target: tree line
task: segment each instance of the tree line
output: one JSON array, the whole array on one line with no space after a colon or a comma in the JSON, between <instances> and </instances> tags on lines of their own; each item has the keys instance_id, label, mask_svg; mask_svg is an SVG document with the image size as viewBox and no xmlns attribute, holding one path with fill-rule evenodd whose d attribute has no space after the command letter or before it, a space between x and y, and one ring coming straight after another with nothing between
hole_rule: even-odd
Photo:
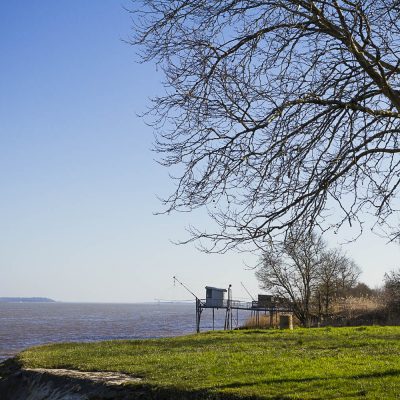
<instances>
[{"instance_id":1,"label":"tree line","mask_svg":"<svg viewBox=\"0 0 400 400\"><path fill-rule=\"evenodd\" d=\"M400 317L400 270L385 274L383 288L371 288L359 281L361 270L354 261L339 249L329 249L323 238L315 233L306 232L299 230L291 230L285 240L277 244L272 242L264 249L262 257L256 271L256 276L260 283L261 288L271 293L291 306L296 317L303 326L311 326L317 324L328 324L337 321L341 311L347 308L346 323L350 319L360 316L360 310L365 314L374 312L371 318L375 317L375 322L382 322L386 319Z\"/></svg>"}]
</instances>

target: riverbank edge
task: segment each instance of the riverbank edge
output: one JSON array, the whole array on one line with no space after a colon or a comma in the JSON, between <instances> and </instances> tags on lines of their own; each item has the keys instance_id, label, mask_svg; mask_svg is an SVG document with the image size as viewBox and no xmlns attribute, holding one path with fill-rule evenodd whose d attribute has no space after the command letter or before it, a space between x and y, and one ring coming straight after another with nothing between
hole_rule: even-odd
<instances>
[{"instance_id":1,"label":"riverbank edge","mask_svg":"<svg viewBox=\"0 0 400 400\"><path fill-rule=\"evenodd\" d=\"M140 383L140 379L132 376L130 383L124 375L124 382L116 383L107 379L101 380L83 376L82 377L59 373L55 374L52 370L38 369L25 369L21 367L17 357L0 362L0 392L2 400L47 400L85 400L89 399L104 400L203 400L260 400L255 396L247 397L230 395L202 390L194 391L171 388L162 388ZM68 371L78 373L80 371ZM105 376L110 372L104 372ZM102 373L96 371L97 375Z\"/></svg>"},{"instance_id":2,"label":"riverbank edge","mask_svg":"<svg viewBox=\"0 0 400 400\"><path fill-rule=\"evenodd\" d=\"M100 400L111 399L120 400L153 398L147 396L140 387L140 385L131 387L123 383L115 383L115 378L112 384L107 384L107 379L104 380L91 378L88 374L80 376L77 374L66 373L69 371L62 371L58 374L51 370L47 371L43 369L37 370L19 368L17 359L8 360L6 366L0 364L0 396L2 400L24 400L28 398L31 400L59 400L68 399L79 400L96 399ZM97 372L97 377L102 373Z\"/></svg>"}]
</instances>

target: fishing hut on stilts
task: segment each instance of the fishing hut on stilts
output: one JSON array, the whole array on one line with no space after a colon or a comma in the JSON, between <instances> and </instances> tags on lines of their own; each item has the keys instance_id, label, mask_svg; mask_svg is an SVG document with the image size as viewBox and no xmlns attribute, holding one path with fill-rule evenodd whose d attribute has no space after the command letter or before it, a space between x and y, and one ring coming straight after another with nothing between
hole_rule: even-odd
<instances>
[{"instance_id":1,"label":"fishing hut on stilts","mask_svg":"<svg viewBox=\"0 0 400 400\"><path fill-rule=\"evenodd\" d=\"M285 299L270 295L259 295L256 301L241 282L243 287L252 299L250 302L246 301L234 300L232 296L232 285L229 285L228 289L206 286L206 299L200 299L184 284L174 276L173 279L182 286L192 295L195 297L196 309L196 332L199 333L201 325L201 316L204 309L212 309L212 329L215 330L215 310L225 309L225 313L224 330L230 330L234 329L234 322L238 328L239 320L239 312L250 312L250 316L255 323L255 327L260 327L261 315L269 316L269 326L274 327L293 329L293 310L289 302Z\"/></svg>"}]
</instances>

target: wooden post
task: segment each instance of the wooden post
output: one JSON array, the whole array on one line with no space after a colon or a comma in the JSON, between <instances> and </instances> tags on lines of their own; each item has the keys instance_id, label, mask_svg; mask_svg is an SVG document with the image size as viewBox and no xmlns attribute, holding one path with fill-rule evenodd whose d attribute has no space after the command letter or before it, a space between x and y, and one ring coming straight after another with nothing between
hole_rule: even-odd
<instances>
[{"instance_id":1,"label":"wooden post","mask_svg":"<svg viewBox=\"0 0 400 400\"><path fill-rule=\"evenodd\" d=\"M229 330L232 329L232 318L233 320L232 310L231 305L232 307L232 288L231 290L232 285L230 284L228 288L228 296L226 313L225 320L224 328L225 330Z\"/></svg>"},{"instance_id":2,"label":"wooden post","mask_svg":"<svg viewBox=\"0 0 400 400\"><path fill-rule=\"evenodd\" d=\"M201 303L199 299L197 297L196 299L196 332L199 333L200 333L200 322L202 309L201 307Z\"/></svg>"},{"instance_id":3,"label":"wooden post","mask_svg":"<svg viewBox=\"0 0 400 400\"><path fill-rule=\"evenodd\" d=\"M195 315L196 321L196 333L199 333L198 315L199 312L198 307L198 300L196 297L195 307L196 305L196 311Z\"/></svg>"}]
</instances>

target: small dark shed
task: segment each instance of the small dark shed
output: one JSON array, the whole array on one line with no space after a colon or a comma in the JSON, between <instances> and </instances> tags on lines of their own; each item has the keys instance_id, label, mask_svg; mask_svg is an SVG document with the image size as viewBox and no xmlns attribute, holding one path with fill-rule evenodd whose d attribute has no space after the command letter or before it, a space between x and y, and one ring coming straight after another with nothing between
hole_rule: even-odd
<instances>
[{"instance_id":1,"label":"small dark shed","mask_svg":"<svg viewBox=\"0 0 400 400\"><path fill-rule=\"evenodd\" d=\"M270 295L266 295L260 294L258 296L258 307L260 307L269 308L273 306L274 300L274 296Z\"/></svg>"},{"instance_id":2,"label":"small dark shed","mask_svg":"<svg viewBox=\"0 0 400 400\"><path fill-rule=\"evenodd\" d=\"M206 307L224 307L225 294L227 291L226 289L218 288L207 286L206 287Z\"/></svg>"}]
</instances>

